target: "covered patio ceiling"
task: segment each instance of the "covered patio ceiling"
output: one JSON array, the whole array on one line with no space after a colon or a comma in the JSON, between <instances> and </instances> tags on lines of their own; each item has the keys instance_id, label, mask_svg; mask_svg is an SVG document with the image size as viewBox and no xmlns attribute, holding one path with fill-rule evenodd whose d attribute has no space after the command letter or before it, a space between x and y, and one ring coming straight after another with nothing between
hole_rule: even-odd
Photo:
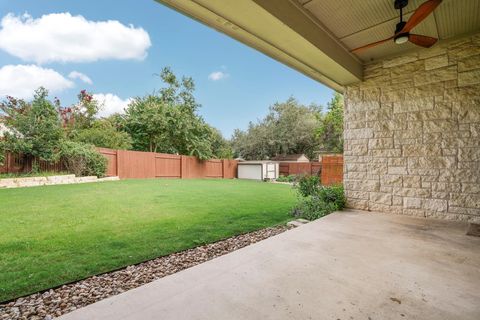
<instances>
[{"instance_id":1,"label":"covered patio ceiling","mask_svg":"<svg viewBox=\"0 0 480 320\"><path fill-rule=\"evenodd\" d=\"M370 0L366 1L348 0L168 0L157 0L262 52L277 60L342 93L344 86L363 80L363 63L380 59L414 50L426 50L409 43L398 45L391 42L354 54L350 52L354 48L389 37L393 34L400 13L393 6L393 0ZM444 0L434 12L415 28L411 32L437 38L443 41L480 30L480 0ZM404 8L404 19L408 19L418 6L426 0L410 0L408 6Z\"/></svg>"}]
</instances>

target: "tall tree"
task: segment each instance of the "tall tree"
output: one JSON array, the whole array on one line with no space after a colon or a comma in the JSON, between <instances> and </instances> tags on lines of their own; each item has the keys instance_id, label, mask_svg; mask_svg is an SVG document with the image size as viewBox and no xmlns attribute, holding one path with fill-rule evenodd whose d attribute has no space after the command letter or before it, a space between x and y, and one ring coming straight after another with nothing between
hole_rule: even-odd
<instances>
[{"instance_id":1,"label":"tall tree","mask_svg":"<svg viewBox=\"0 0 480 320\"><path fill-rule=\"evenodd\" d=\"M294 153L304 153L309 157L313 157L315 152L318 148L318 140L315 135L316 128L319 126L319 121L321 114L321 108L315 105L307 106L301 105L295 98L290 98L286 101L281 103L276 103L269 108L269 112L265 118L255 123L251 122L246 131L239 130L235 130L232 140L233 147L236 155L246 159L266 159L271 158L277 155L282 155Z\"/></svg>"},{"instance_id":2,"label":"tall tree","mask_svg":"<svg viewBox=\"0 0 480 320\"><path fill-rule=\"evenodd\" d=\"M130 149L132 145L132 140L130 136L127 132L119 130L110 119L99 118L98 113L103 106L94 99L92 94L83 89L78 96L78 102L71 107L63 108L59 110L62 120L65 132L68 139L73 141L91 144L97 147L101 147L115 149Z\"/></svg>"},{"instance_id":3,"label":"tall tree","mask_svg":"<svg viewBox=\"0 0 480 320\"><path fill-rule=\"evenodd\" d=\"M320 125L317 130L317 134L319 141L321 150L329 152L342 153L343 151L343 125L344 103L343 97L340 93L335 93L333 98L328 104L328 112L320 118Z\"/></svg>"},{"instance_id":4,"label":"tall tree","mask_svg":"<svg viewBox=\"0 0 480 320\"><path fill-rule=\"evenodd\" d=\"M202 159L206 159L216 156L212 144L212 128L196 113L200 106L196 101L193 94L195 87L192 78L183 77L180 81L169 68L164 68L159 75L166 86L153 94L135 98L126 109L124 120L124 128L131 136L133 140L133 148L137 150L194 155Z\"/></svg>"},{"instance_id":5,"label":"tall tree","mask_svg":"<svg viewBox=\"0 0 480 320\"><path fill-rule=\"evenodd\" d=\"M35 160L55 161L57 158L60 141L63 135L60 118L57 110L60 106L48 100L48 91L43 88L39 88L35 93L34 98L31 103L25 102L24 100L7 97L6 101L0 103L0 109L2 112L2 118L4 123L9 129L4 136L4 149L16 153L22 154L27 157L31 157Z\"/></svg>"}]
</instances>

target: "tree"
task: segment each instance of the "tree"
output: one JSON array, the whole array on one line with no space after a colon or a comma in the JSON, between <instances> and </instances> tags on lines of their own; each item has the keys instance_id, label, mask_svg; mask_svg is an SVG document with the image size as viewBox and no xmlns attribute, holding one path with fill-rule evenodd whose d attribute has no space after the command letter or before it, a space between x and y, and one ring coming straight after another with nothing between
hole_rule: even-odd
<instances>
[{"instance_id":1,"label":"tree","mask_svg":"<svg viewBox=\"0 0 480 320\"><path fill-rule=\"evenodd\" d=\"M229 142L224 138L219 130L215 128L211 127L210 128L211 131L209 140L210 140L213 156L214 158L223 159L232 159L233 157L233 151L231 146Z\"/></svg>"},{"instance_id":2,"label":"tree","mask_svg":"<svg viewBox=\"0 0 480 320\"><path fill-rule=\"evenodd\" d=\"M48 91L43 88L39 88L35 93L33 101L29 104L23 100L14 98L9 96L6 101L0 102L0 109L3 113L2 117L4 123L10 130L5 133L3 142L5 150L15 153L23 154L24 156L33 158L35 164L37 160L53 161L57 160L59 146L62 134L61 122L57 111L58 105L53 103L48 100Z\"/></svg>"},{"instance_id":3,"label":"tree","mask_svg":"<svg viewBox=\"0 0 480 320\"><path fill-rule=\"evenodd\" d=\"M343 97L340 93L335 93L333 98L328 104L328 112L320 118L320 125L317 130L317 135L322 151L341 153L343 152L343 122L344 102Z\"/></svg>"},{"instance_id":4,"label":"tree","mask_svg":"<svg viewBox=\"0 0 480 320\"><path fill-rule=\"evenodd\" d=\"M203 159L208 159L215 155L212 144L212 129L196 112L200 106L194 98L193 93L195 87L192 78L183 77L180 81L169 68L164 68L159 76L167 86L152 94L135 98L126 109L126 113L124 117L124 127L133 139L133 146L135 150L193 155ZM121 122L116 119L117 123Z\"/></svg>"},{"instance_id":5,"label":"tree","mask_svg":"<svg viewBox=\"0 0 480 320\"><path fill-rule=\"evenodd\" d=\"M93 98L93 95L85 90L82 90L78 96L78 102L73 106L59 109L60 114L67 139L72 141L81 142L99 147L115 149L130 149L132 145L132 140L128 133L117 128L115 122L110 119L98 118L98 113L102 106Z\"/></svg>"},{"instance_id":6,"label":"tree","mask_svg":"<svg viewBox=\"0 0 480 320\"><path fill-rule=\"evenodd\" d=\"M112 123L106 119L97 119L92 122L91 127L86 128L78 131L72 137L73 141L81 142L99 147L114 149L130 149L132 146L132 140L130 136L127 132L122 131L118 131Z\"/></svg>"},{"instance_id":7,"label":"tree","mask_svg":"<svg viewBox=\"0 0 480 320\"><path fill-rule=\"evenodd\" d=\"M236 155L246 159L266 159L271 158L277 155L282 155L294 153L305 153L308 157L312 158L316 150L318 150L318 140L315 135L315 131L319 124L319 119L321 115L321 108L315 105L307 106L301 105L295 98L290 98L286 101L281 103L276 103L269 108L269 112L265 118L256 123L250 122L248 129L244 131L237 129L234 133L232 140L233 147Z\"/></svg>"},{"instance_id":8,"label":"tree","mask_svg":"<svg viewBox=\"0 0 480 320\"><path fill-rule=\"evenodd\" d=\"M6 148L5 144L3 140L0 140L0 166L4 164L5 158Z\"/></svg>"}]
</instances>

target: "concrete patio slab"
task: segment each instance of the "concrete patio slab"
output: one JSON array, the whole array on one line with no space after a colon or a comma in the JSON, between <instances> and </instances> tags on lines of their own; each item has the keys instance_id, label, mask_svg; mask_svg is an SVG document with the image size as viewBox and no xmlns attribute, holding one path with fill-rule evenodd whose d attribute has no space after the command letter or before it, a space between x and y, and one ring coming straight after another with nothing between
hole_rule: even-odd
<instances>
[{"instance_id":1,"label":"concrete patio slab","mask_svg":"<svg viewBox=\"0 0 480 320\"><path fill-rule=\"evenodd\" d=\"M75 311L60 318L64 320L97 319L210 319L372 319L467 319L480 320L480 238L465 235L466 225L452 222L358 211L345 211L333 214L237 251Z\"/></svg>"}]
</instances>

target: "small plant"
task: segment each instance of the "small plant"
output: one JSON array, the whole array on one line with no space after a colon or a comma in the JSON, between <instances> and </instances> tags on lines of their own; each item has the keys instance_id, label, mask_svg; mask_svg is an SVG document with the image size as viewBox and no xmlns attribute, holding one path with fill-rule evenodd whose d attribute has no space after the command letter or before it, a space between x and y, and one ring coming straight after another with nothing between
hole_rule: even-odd
<instances>
[{"instance_id":1,"label":"small plant","mask_svg":"<svg viewBox=\"0 0 480 320\"><path fill-rule=\"evenodd\" d=\"M334 210L341 210L345 207L346 201L346 199L344 194L344 190L342 185L332 185L334 186L324 187L320 187L318 191L318 197L323 201L326 203L332 203L334 204L336 209Z\"/></svg>"},{"instance_id":2,"label":"small plant","mask_svg":"<svg viewBox=\"0 0 480 320\"><path fill-rule=\"evenodd\" d=\"M304 175L299 178L295 185L299 194L303 197L307 197L309 196L316 195L317 194L320 187L320 180L318 176L310 176Z\"/></svg>"},{"instance_id":3,"label":"small plant","mask_svg":"<svg viewBox=\"0 0 480 320\"><path fill-rule=\"evenodd\" d=\"M278 182L287 182L292 183L296 181L297 177L296 175L289 175L287 176L281 175L275 180Z\"/></svg>"},{"instance_id":4,"label":"small plant","mask_svg":"<svg viewBox=\"0 0 480 320\"><path fill-rule=\"evenodd\" d=\"M316 195L307 197L300 200L294 208L292 214L296 217L303 218L309 220L314 220L320 218L329 214L337 210L336 205L332 202L326 202L321 199Z\"/></svg>"},{"instance_id":5,"label":"small plant","mask_svg":"<svg viewBox=\"0 0 480 320\"><path fill-rule=\"evenodd\" d=\"M342 185L328 186L321 186L319 177L315 176L302 176L295 185L299 196L299 201L292 211L292 216L303 218L309 220L314 220L329 214L334 211L341 210L345 207L346 202Z\"/></svg>"}]
</instances>

